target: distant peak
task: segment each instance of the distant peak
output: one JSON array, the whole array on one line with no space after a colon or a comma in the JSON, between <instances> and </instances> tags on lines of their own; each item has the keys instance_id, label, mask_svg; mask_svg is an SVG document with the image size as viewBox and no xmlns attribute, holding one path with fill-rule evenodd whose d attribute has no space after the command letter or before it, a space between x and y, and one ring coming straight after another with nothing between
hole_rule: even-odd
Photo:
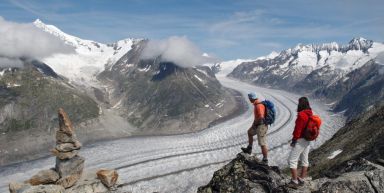
<instances>
[{"instance_id":1,"label":"distant peak","mask_svg":"<svg viewBox=\"0 0 384 193\"><path fill-rule=\"evenodd\" d=\"M360 37L356 37L354 38L350 41L348 47L350 48L348 49L360 50L367 51L372 46L373 42L372 40L368 40L364 38Z\"/></svg>"},{"instance_id":2,"label":"distant peak","mask_svg":"<svg viewBox=\"0 0 384 193\"><path fill-rule=\"evenodd\" d=\"M349 42L363 41L367 41L368 40L362 37L355 37Z\"/></svg>"},{"instance_id":3,"label":"distant peak","mask_svg":"<svg viewBox=\"0 0 384 193\"><path fill-rule=\"evenodd\" d=\"M44 24L40 19L36 19L33 23L34 24Z\"/></svg>"}]
</instances>

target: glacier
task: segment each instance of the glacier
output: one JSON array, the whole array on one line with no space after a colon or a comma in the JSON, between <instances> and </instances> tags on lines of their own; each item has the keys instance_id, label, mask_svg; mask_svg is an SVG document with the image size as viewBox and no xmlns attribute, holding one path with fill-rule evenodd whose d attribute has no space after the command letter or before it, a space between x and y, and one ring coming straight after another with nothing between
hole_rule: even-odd
<instances>
[{"instance_id":1,"label":"glacier","mask_svg":"<svg viewBox=\"0 0 384 193\"><path fill-rule=\"evenodd\" d=\"M207 129L197 132L179 135L157 136L139 136L116 140L100 142L85 146L80 153L86 160L86 170L90 170L98 168L116 168L120 176L120 183L124 191L141 192L195 192L198 187L208 183L214 171L233 159L240 151L240 147L247 144L247 131L253 120L252 108L249 103L249 109L242 115ZM268 144L270 151L270 165L287 166L286 161L290 150L289 141L292 136L296 114L297 100L299 96L285 91L263 88L228 78L224 74L219 74L218 79L224 86L240 91L245 99L248 92L255 91L261 99L268 99L274 102L277 108L277 121L268 130ZM37 160L6 166L0 168L0 191L5 192L8 188L8 183L12 181L22 181L33 175L41 169L47 169L54 166L55 161L53 156ZM315 113L320 115L324 123L322 127L320 137L310 145L314 148L318 147L333 135L344 123L344 117L339 114L335 114L329 111L328 107L315 101L310 101ZM260 154L259 147L254 147L255 153Z\"/></svg>"}]
</instances>

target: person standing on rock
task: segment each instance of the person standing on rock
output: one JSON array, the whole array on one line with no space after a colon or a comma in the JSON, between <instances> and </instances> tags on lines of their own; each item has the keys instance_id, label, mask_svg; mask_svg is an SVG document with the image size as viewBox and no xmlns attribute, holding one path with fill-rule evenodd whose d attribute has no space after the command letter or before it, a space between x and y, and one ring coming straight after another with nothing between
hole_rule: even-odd
<instances>
[{"instance_id":1,"label":"person standing on rock","mask_svg":"<svg viewBox=\"0 0 384 193\"><path fill-rule=\"evenodd\" d=\"M294 128L292 141L290 145L292 148L290 154L288 158L288 162L290 169L292 178L288 185L290 187L295 189L299 186L304 184L304 178L306 177L309 164L308 157L309 152L310 148L310 142L303 138L304 131L310 118L313 114L312 110L309 103L308 98L304 97L301 97L298 102L297 112L298 112L296 121L295 122L295 128ZM300 175L298 176L297 168L299 159L300 159L302 168Z\"/></svg>"},{"instance_id":2,"label":"person standing on rock","mask_svg":"<svg viewBox=\"0 0 384 193\"><path fill-rule=\"evenodd\" d=\"M254 140L252 136L257 135L258 139L258 143L261 148L262 153L263 157L262 161L267 164L268 164L268 150L266 140L267 133L268 127L264 122L265 114L266 110L265 107L258 98L254 92L248 94L248 97L250 101L254 106L254 121L252 125L248 130L248 139L249 143L247 147L246 148L242 147L242 151L245 153L251 154Z\"/></svg>"}]
</instances>

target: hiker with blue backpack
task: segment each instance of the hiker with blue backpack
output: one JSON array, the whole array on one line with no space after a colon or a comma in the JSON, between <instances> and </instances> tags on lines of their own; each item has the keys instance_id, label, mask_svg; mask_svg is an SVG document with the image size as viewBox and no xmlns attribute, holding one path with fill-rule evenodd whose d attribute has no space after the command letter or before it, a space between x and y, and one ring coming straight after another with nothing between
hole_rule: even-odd
<instances>
[{"instance_id":1,"label":"hiker with blue backpack","mask_svg":"<svg viewBox=\"0 0 384 193\"><path fill-rule=\"evenodd\" d=\"M246 148L242 147L242 151L245 153L251 154L253 145L253 136L257 134L258 142L259 146L261 147L261 151L263 155L262 161L266 164L268 164L268 152L266 136L267 136L268 126L274 122L275 116L275 112L273 103L267 100L263 101L259 100L255 93L252 92L248 94L249 101L254 105L254 120L252 126L248 130L248 140L249 144Z\"/></svg>"}]
</instances>

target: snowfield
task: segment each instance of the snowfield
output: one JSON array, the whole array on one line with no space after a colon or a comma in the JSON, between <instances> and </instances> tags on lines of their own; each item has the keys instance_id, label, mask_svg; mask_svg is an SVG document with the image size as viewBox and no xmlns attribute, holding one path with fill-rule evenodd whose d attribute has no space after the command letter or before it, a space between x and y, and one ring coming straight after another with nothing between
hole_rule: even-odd
<instances>
[{"instance_id":1,"label":"snowfield","mask_svg":"<svg viewBox=\"0 0 384 193\"><path fill-rule=\"evenodd\" d=\"M240 147L247 145L247 131L253 120L253 108L251 107L244 114L215 126L195 133L167 136L132 137L124 139L102 142L84 147L79 154L86 158L86 169L109 168L116 168L120 176L119 180L124 190L135 192L196 192L197 188L208 183L215 171L234 158L240 151ZM269 128L268 135L269 155L270 165L287 166L286 162L290 149L289 143L293 129L296 116L296 102L300 96L284 91L262 88L227 78L223 75L218 75L219 81L225 86L240 91L245 99L248 92L255 91L261 99L268 99L274 102L277 108L277 121ZM0 192L6 192L8 188L8 183L12 181L24 181L42 169L54 167L56 158L50 157L0 168ZM320 115L323 121L320 137L312 143L312 147L318 147L333 135L344 123L344 116L329 112L326 105L319 104L315 101L311 101L315 114ZM261 154L256 141L254 147L255 154Z\"/></svg>"}]
</instances>

